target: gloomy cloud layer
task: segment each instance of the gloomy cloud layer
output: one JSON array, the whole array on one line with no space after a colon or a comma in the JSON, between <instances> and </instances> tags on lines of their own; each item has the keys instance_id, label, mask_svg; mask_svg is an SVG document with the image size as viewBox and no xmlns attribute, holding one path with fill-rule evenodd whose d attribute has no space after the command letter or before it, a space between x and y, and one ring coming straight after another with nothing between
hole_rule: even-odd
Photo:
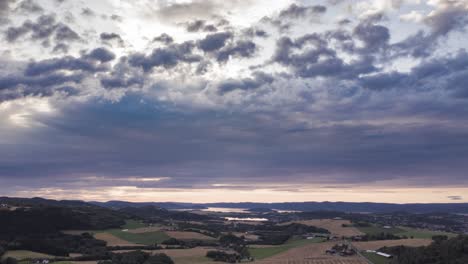
<instances>
[{"instance_id":1,"label":"gloomy cloud layer","mask_svg":"<svg viewBox=\"0 0 468 264\"><path fill-rule=\"evenodd\" d=\"M157 1L112 1L0 0L0 195L38 195L62 198L117 199L109 193L141 192L147 196L142 200L172 200L159 193L205 190L250 191L266 190L270 193L303 193L302 200L310 193L340 188L347 190L391 188L402 193L408 188L434 190L443 202L459 202L468 199L462 192L468 189L468 67L468 2L463 0L365 0L337 1L321 0ZM425 202L425 194L415 190L413 201Z\"/></svg>"}]
</instances>

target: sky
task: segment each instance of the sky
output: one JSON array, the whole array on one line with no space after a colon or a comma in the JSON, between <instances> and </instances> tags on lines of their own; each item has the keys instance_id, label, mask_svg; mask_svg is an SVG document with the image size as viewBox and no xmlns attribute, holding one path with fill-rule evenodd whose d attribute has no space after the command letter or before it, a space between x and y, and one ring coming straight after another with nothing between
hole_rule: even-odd
<instances>
[{"instance_id":1,"label":"sky","mask_svg":"<svg viewBox=\"0 0 468 264\"><path fill-rule=\"evenodd\" d=\"M468 50L468 2L464 0L186 0L0 0L0 196L43 197L58 199L205 202L359 201L403 203L429 203L468 202Z\"/></svg>"}]
</instances>

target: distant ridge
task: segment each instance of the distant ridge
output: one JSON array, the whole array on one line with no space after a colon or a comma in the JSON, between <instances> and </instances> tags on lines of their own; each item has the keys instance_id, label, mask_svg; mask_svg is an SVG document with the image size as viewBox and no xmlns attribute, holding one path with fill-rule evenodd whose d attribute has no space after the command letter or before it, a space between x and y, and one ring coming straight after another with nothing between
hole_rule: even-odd
<instances>
[{"instance_id":1,"label":"distant ridge","mask_svg":"<svg viewBox=\"0 0 468 264\"><path fill-rule=\"evenodd\" d=\"M167 209L201 209L211 207L236 208L254 209L258 208L282 210L309 211L329 211L356 212L382 213L395 212L430 213L434 212L447 213L468 213L468 203L429 203L425 204L421 203L405 204L378 203L358 202L295 202L273 203L250 203L246 202L238 203L188 203L166 202L150 202L140 203L120 201L110 201L108 202L90 202L93 204L105 207L117 209L128 207L139 207L151 205Z\"/></svg>"},{"instance_id":2,"label":"distant ridge","mask_svg":"<svg viewBox=\"0 0 468 264\"><path fill-rule=\"evenodd\" d=\"M199 209L205 209L209 207L234 208L240 208L249 209L255 211L261 209L265 211L274 209L278 210L303 211L335 211L357 213L383 213L398 212L421 213L432 213L436 212L443 213L453 213L468 214L468 203L421 203L403 204L381 203L359 202L295 202L273 203L251 203L247 202L235 203L190 203L168 202L133 202L113 200L114 201L100 202L95 201L87 202L76 200L55 200L36 197L32 198L0 197L0 204L6 203L7 204L25 206L54 206L77 207L92 207L96 206L114 209L119 209L133 207L141 207L152 206L169 210L177 210L188 209L192 210Z\"/></svg>"}]
</instances>

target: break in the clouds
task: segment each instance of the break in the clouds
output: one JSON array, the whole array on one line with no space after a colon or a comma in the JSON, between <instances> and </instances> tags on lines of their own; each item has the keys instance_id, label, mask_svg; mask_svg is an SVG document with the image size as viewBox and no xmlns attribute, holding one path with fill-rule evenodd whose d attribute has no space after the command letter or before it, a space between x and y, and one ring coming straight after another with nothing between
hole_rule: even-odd
<instances>
[{"instance_id":1,"label":"break in the clouds","mask_svg":"<svg viewBox=\"0 0 468 264\"><path fill-rule=\"evenodd\" d=\"M108 195L133 192L125 198L171 200L160 194L171 192L195 196L212 192L214 197L203 200L215 200L219 189L229 192L260 191L288 199L287 194L301 194L300 199L336 200L347 198L330 196L338 187L342 193L391 187L396 196L412 188L415 194L407 199L424 202L430 192L439 193L437 200L465 201L461 192L468 190L468 53L465 49L468 36L468 4L462 0L401 1L383 0L344 1L312 0L254 1L175 1L112 1L0 0L0 195L39 195L63 198L119 199ZM375 195L375 200L392 201L387 194Z\"/></svg>"}]
</instances>

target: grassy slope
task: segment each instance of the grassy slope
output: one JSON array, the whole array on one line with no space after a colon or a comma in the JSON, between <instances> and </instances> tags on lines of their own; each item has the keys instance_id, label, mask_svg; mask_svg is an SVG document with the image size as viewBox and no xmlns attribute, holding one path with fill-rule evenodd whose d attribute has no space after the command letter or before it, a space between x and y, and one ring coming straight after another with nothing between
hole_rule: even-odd
<instances>
[{"instance_id":1,"label":"grassy slope","mask_svg":"<svg viewBox=\"0 0 468 264\"><path fill-rule=\"evenodd\" d=\"M158 231L154 232L140 233L135 233L125 232L121 230L107 230L105 232L132 243L148 245L151 245L156 243L160 243L170 238L170 237L163 232Z\"/></svg>"},{"instance_id":2,"label":"grassy slope","mask_svg":"<svg viewBox=\"0 0 468 264\"><path fill-rule=\"evenodd\" d=\"M390 262L390 260L384 257L377 255L374 253L372 253L362 252L363 257L364 256L373 263L376 264L389 264Z\"/></svg>"},{"instance_id":3,"label":"grassy slope","mask_svg":"<svg viewBox=\"0 0 468 264\"><path fill-rule=\"evenodd\" d=\"M156 243L160 243L170 238L170 237L163 232L158 231L154 232L140 233L132 233L123 231L121 230L128 229L135 229L147 226L140 222L133 220L127 220L125 225L120 229L113 229L98 231L93 232L96 233L108 233L113 235L121 239L125 240L129 242L138 244L151 245Z\"/></svg>"},{"instance_id":4,"label":"grassy slope","mask_svg":"<svg viewBox=\"0 0 468 264\"><path fill-rule=\"evenodd\" d=\"M2 258L5 259L9 257L10 257L14 258L18 260L36 258L47 258L51 259L56 257L54 256L45 254L31 251L25 250L10 250L5 253Z\"/></svg>"},{"instance_id":5,"label":"grassy slope","mask_svg":"<svg viewBox=\"0 0 468 264\"><path fill-rule=\"evenodd\" d=\"M415 229L407 227L396 227L388 229L385 229L381 227L375 226L369 227L357 227L360 231L369 235L376 235L382 233L390 233L394 235L401 236L407 236L408 238L413 237L413 238L430 239L435 235L446 235L450 238L456 236L456 234L444 232L435 231L419 229Z\"/></svg>"},{"instance_id":6,"label":"grassy slope","mask_svg":"<svg viewBox=\"0 0 468 264\"><path fill-rule=\"evenodd\" d=\"M400 228L404 231L403 232L395 233L395 235L401 236L406 235L404 236L411 237L425 239L430 239L433 237L431 236L440 235L445 235L449 237L449 238L457 236L457 234L444 232L425 230L416 229L410 228L402 227Z\"/></svg>"},{"instance_id":7,"label":"grassy slope","mask_svg":"<svg viewBox=\"0 0 468 264\"><path fill-rule=\"evenodd\" d=\"M126 223L123 227L122 225L122 229L135 229L140 228L148 226L147 225L141 222L134 220L126 220Z\"/></svg>"},{"instance_id":8,"label":"grassy slope","mask_svg":"<svg viewBox=\"0 0 468 264\"><path fill-rule=\"evenodd\" d=\"M315 238L310 240L306 239L292 239L288 241L284 244L283 245L261 248L254 248L256 247L249 248L249 251L252 257L256 259L262 259L273 256L280 253L284 252L288 250L296 247L300 247L311 243L317 243L322 242L325 240L322 238Z\"/></svg>"},{"instance_id":9,"label":"grassy slope","mask_svg":"<svg viewBox=\"0 0 468 264\"><path fill-rule=\"evenodd\" d=\"M380 227L376 226L372 226L370 227L357 227L359 230L360 231L368 235L377 235L382 233L386 233L395 234L404 232L406 231L400 228L393 228L387 229Z\"/></svg>"}]
</instances>

